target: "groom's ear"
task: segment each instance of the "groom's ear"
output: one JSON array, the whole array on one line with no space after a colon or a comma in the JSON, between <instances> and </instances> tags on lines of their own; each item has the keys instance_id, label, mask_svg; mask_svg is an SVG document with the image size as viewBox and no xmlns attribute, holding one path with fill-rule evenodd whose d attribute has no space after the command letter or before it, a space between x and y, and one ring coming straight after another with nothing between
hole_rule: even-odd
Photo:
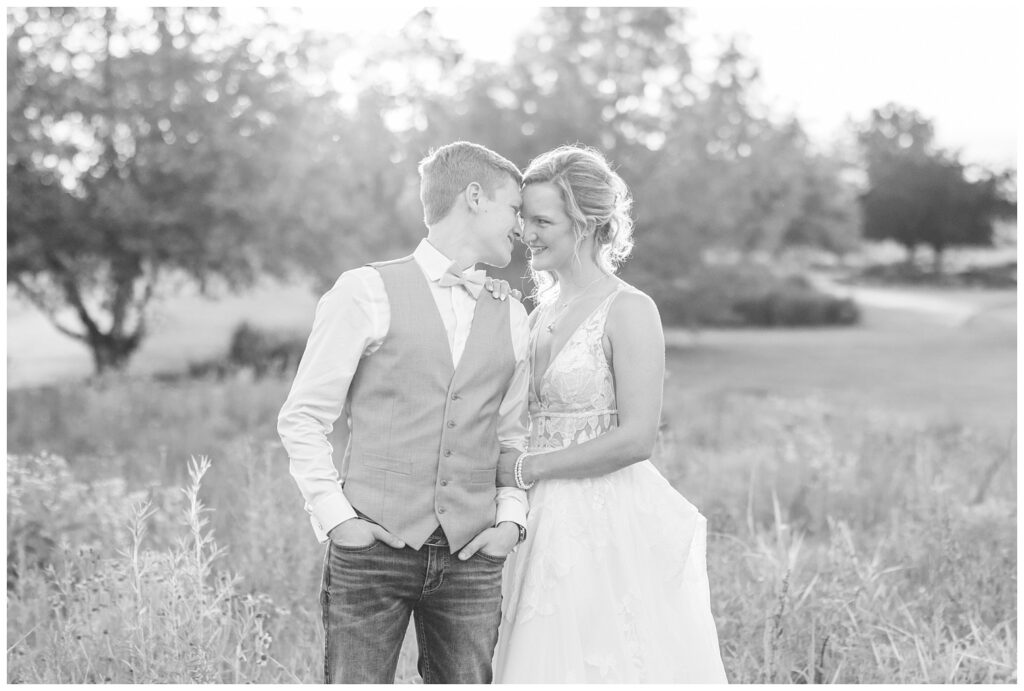
<instances>
[{"instance_id":1,"label":"groom's ear","mask_svg":"<svg viewBox=\"0 0 1024 691\"><path fill-rule=\"evenodd\" d=\"M467 185L463 192L463 197L471 212L474 212L478 210L483 196L482 186L476 182L472 182Z\"/></svg>"}]
</instances>

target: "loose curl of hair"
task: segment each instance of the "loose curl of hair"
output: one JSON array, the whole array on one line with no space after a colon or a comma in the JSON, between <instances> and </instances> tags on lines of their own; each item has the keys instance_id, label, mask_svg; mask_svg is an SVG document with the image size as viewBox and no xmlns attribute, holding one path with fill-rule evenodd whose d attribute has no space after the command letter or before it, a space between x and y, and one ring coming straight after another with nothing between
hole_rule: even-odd
<instances>
[{"instance_id":1,"label":"loose curl of hair","mask_svg":"<svg viewBox=\"0 0 1024 691\"><path fill-rule=\"evenodd\" d=\"M594 260L606 273L613 274L628 257L633 247L633 222L631 217L632 197L622 178L613 171L602 154L595 149L576 145L567 145L542 154L531 161L523 176L523 187L538 183L550 183L558 187L567 214L572 220L578 248L585 233L593 232L595 240ZM543 295L556 285L557 280L552 272L532 270L532 277L536 287L533 297L540 303Z\"/></svg>"}]
</instances>

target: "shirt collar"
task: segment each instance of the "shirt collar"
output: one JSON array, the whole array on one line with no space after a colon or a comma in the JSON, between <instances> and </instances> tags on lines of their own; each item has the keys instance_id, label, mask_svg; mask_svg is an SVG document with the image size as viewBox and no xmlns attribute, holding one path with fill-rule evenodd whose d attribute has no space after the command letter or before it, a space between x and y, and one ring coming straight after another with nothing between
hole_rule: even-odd
<instances>
[{"instance_id":1,"label":"shirt collar","mask_svg":"<svg viewBox=\"0 0 1024 691\"><path fill-rule=\"evenodd\" d=\"M424 237L420 242L413 253L413 257L430 281L438 281L452 263L453 261L435 247Z\"/></svg>"}]
</instances>

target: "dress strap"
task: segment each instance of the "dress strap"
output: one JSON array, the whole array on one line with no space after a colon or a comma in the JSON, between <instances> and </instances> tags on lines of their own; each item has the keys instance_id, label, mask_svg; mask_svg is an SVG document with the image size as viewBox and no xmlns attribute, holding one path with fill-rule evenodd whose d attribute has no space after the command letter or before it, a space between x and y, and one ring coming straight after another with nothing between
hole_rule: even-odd
<instances>
[{"instance_id":1,"label":"dress strap","mask_svg":"<svg viewBox=\"0 0 1024 691\"><path fill-rule=\"evenodd\" d=\"M623 283L618 283L615 288L602 302L595 311L595 316L600 323L602 332L611 306L616 296L626 288Z\"/></svg>"}]
</instances>

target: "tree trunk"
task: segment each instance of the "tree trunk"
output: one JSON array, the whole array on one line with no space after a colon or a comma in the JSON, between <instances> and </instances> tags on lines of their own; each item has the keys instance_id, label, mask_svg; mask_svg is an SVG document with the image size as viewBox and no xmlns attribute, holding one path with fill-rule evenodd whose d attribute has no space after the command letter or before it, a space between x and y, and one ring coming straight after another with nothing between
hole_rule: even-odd
<instances>
[{"instance_id":1,"label":"tree trunk","mask_svg":"<svg viewBox=\"0 0 1024 691\"><path fill-rule=\"evenodd\" d=\"M95 374L100 375L110 372L121 372L127 367L131 357L139 347L140 341L136 334L125 336L115 336L108 334L98 334L89 339L87 343L91 351L93 358Z\"/></svg>"},{"instance_id":2,"label":"tree trunk","mask_svg":"<svg viewBox=\"0 0 1024 691\"><path fill-rule=\"evenodd\" d=\"M942 276L944 271L943 257L944 249L940 247L935 247L934 250L933 267L933 271L936 276Z\"/></svg>"},{"instance_id":3,"label":"tree trunk","mask_svg":"<svg viewBox=\"0 0 1024 691\"><path fill-rule=\"evenodd\" d=\"M915 244L904 244L907 252L905 262L908 267L912 267L916 265L916 258L917 260L916 251L917 248Z\"/></svg>"}]
</instances>

